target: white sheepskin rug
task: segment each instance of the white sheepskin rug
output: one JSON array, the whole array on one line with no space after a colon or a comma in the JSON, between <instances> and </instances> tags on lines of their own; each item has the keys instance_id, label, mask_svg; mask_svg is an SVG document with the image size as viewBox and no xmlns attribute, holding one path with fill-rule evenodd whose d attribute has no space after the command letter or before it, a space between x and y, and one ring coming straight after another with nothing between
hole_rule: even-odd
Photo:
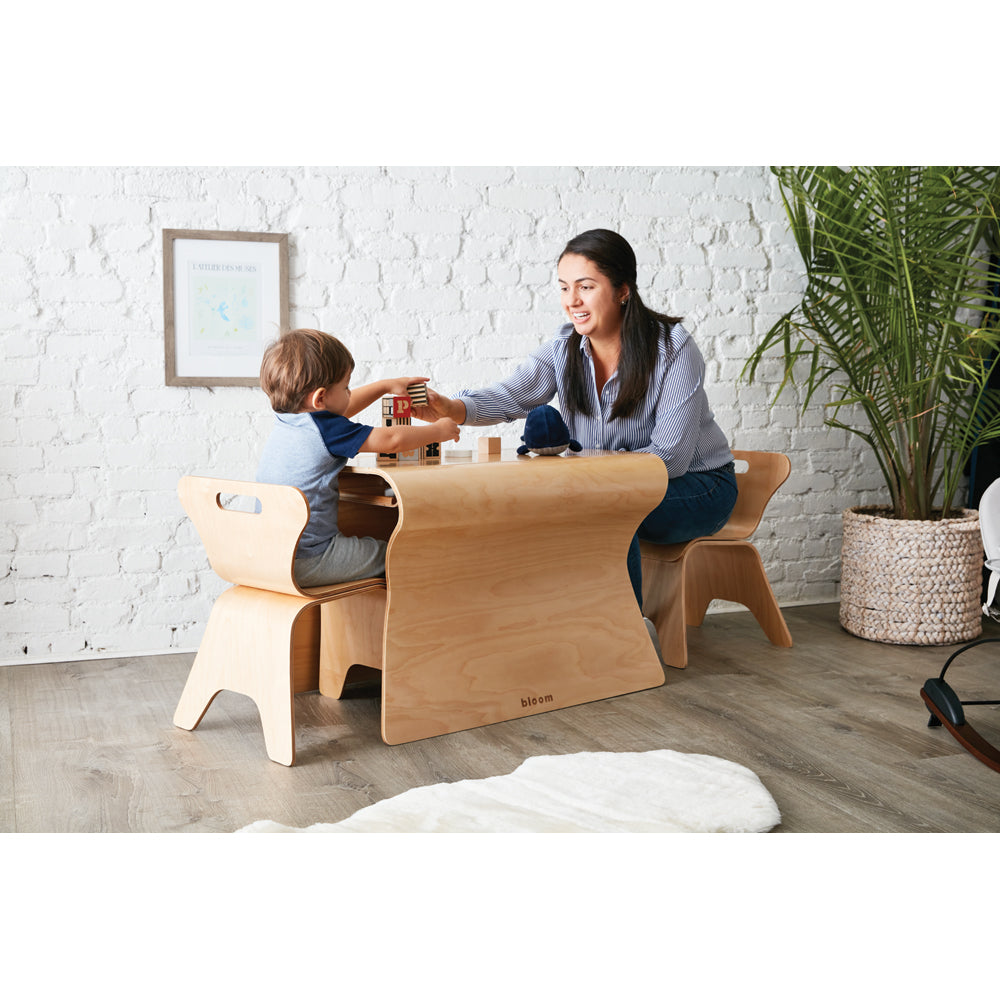
<instances>
[{"instance_id":1,"label":"white sheepskin rug","mask_svg":"<svg viewBox=\"0 0 1000 1000\"><path fill-rule=\"evenodd\" d=\"M369 833L392 832L428 833L601 832L766 832L781 822L778 807L757 776L744 766L711 756L663 750L644 752L593 752L528 758L512 774L418 787L366 807L338 823L317 823L302 829L263 819L241 829L238 833Z\"/></svg>"}]
</instances>

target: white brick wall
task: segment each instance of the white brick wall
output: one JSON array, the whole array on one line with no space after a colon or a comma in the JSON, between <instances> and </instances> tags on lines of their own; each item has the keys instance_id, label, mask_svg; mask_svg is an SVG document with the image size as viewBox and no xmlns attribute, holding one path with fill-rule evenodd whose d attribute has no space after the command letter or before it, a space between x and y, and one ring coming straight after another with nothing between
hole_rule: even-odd
<instances>
[{"instance_id":1,"label":"white brick wall","mask_svg":"<svg viewBox=\"0 0 1000 1000\"><path fill-rule=\"evenodd\" d=\"M711 400L735 447L788 450L794 470L757 537L779 599L786 603L833 600L837 588L840 510L880 499L878 478L856 442L824 429L817 410L800 417L792 394L771 410L767 387L735 385L749 346L794 300L800 285L797 256L766 168L488 167L332 168L0 168L0 553L0 661L195 647L221 583L208 568L202 549L175 496L178 477L193 472L251 479L271 417L263 392L246 388L164 387L161 229L174 228L289 232L291 322L325 329L345 339L358 359L357 383L388 374L425 373L445 393L485 383L508 372L560 324L554 262L568 237L601 225L623 232L637 250L643 296L652 306L684 316L708 361ZM473 448L478 434L500 433L508 447L518 444L519 425L464 432L463 445Z\"/></svg>"}]
</instances>

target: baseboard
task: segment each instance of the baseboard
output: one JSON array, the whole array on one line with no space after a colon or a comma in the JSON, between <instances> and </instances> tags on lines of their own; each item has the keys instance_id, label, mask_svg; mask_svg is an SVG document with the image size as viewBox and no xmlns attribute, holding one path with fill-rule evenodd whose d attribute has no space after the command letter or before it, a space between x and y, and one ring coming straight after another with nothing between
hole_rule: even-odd
<instances>
[{"instance_id":1,"label":"baseboard","mask_svg":"<svg viewBox=\"0 0 1000 1000\"><path fill-rule=\"evenodd\" d=\"M88 660L132 658L174 654L192 654L197 652L197 647L146 650L85 652L61 654L52 654L14 659L0 660L0 667L10 666L82 661ZM838 598L827 600L796 600L779 603L781 608L840 603ZM709 607L708 615L746 612L746 608L736 605Z\"/></svg>"},{"instance_id":2,"label":"baseboard","mask_svg":"<svg viewBox=\"0 0 1000 1000\"><path fill-rule=\"evenodd\" d=\"M197 647L178 648L124 651L91 651L74 653L58 654L53 653L36 656L24 656L24 658L0 660L0 667L86 661L92 660L134 658L176 654L192 654L197 652Z\"/></svg>"}]
</instances>

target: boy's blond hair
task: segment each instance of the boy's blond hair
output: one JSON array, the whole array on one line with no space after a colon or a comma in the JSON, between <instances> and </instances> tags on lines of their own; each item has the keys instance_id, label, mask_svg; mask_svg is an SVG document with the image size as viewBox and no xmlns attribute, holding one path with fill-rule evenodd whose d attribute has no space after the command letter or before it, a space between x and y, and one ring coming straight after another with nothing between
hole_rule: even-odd
<instances>
[{"instance_id":1,"label":"boy's blond hair","mask_svg":"<svg viewBox=\"0 0 1000 1000\"><path fill-rule=\"evenodd\" d=\"M260 385L269 398L275 412L292 413L301 411L306 397L312 391L338 383L353 371L354 363L352 355L343 343L331 335L315 329L300 328L286 332L267 347L263 355L260 373Z\"/></svg>"}]
</instances>

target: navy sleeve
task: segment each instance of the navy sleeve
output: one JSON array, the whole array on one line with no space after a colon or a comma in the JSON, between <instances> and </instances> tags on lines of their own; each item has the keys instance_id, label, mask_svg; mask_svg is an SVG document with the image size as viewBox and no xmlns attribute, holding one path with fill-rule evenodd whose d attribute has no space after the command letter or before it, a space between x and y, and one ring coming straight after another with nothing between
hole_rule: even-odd
<instances>
[{"instance_id":1,"label":"navy sleeve","mask_svg":"<svg viewBox=\"0 0 1000 1000\"><path fill-rule=\"evenodd\" d=\"M355 423L345 417L325 411L318 411L311 415L330 454L340 457L349 458L355 457L373 429L371 426Z\"/></svg>"}]
</instances>

